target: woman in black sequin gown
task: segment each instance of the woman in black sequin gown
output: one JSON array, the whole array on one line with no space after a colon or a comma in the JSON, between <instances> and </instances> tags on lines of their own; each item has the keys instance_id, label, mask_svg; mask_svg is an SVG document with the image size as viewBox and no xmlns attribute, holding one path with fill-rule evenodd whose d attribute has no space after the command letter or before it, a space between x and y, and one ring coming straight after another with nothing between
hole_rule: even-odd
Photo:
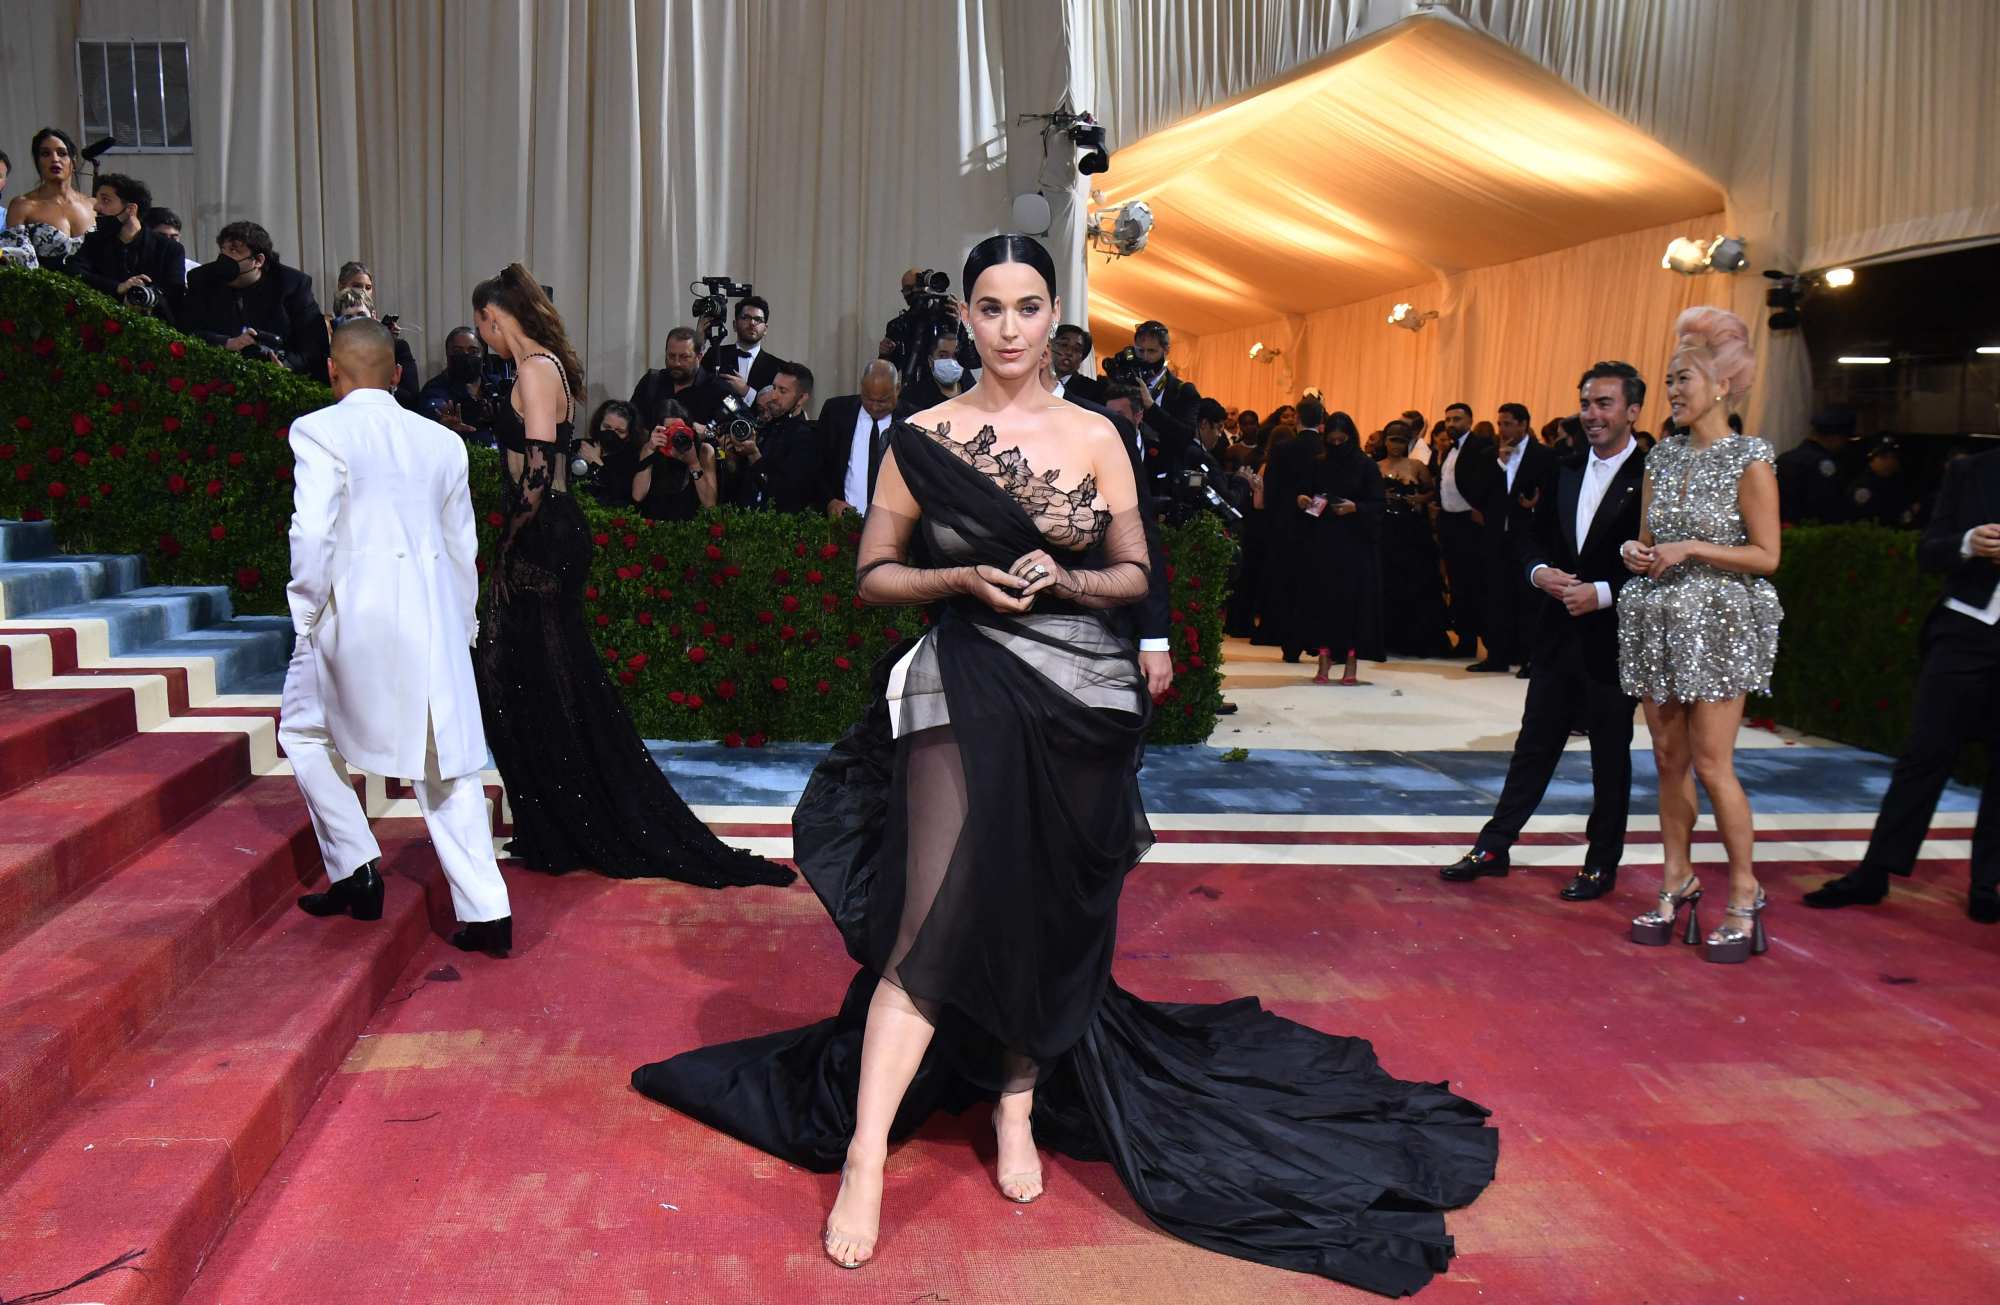
<instances>
[{"instance_id":1,"label":"woman in black sequin gown","mask_svg":"<svg viewBox=\"0 0 2000 1305\"><path fill-rule=\"evenodd\" d=\"M821 1238L833 1261L854 1269L875 1254L888 1145L936 1111L992 1102L1001 1195L1023 1204L1043 1194L1038 1140L1079 1159L1110 1161L1135 1202L1164 1229L1212 1250L1401 1294L1419 1289L1453 1254L1441 1210L1471 1201L1493 1177L1498 1141L1481 1108L1438 1085L1400 1082L1381 1069L1367 1041L1328 1035L1264 1011L1252 997L1215 1005L1145 1002L1110 977L1122 880L1153 843L1136 778L1151 709L1134 645L1107 613L1146 594L1150 564L1129 455L1103 418L1047 395L1036 375L1046 335L1060 318L1051 259L1029 238L1009 235L975 247L963 279L968 319L988 368L970 392L894 427L859 549L858 591L872 604L935 604L932 630L879 663L871 708L818 766L793 816L795 856L860 966L836 1018L804 1028L691 1051L635 1071L639 1091L800 1167L845 1175Z\"/></svg>"},{"instance_id":2,"label":"woman in black sequin gown","mask_svg":"<svg viewBox=\"0 0 2000 1305\"><path fill-rule=\"evenodd\" d=\"M665 877L707 887L790 883L793 872L721 842L682 802L645 748L589 637L581 600L594 546L586 519L567 489L575 449L573 394L582 374L554 309L526 269L517 264L477 287L473 298L479 334L489 347L515 361L518 377L509 402L498 405L494 431L504 458L505 518L474 661L486 734L511 802L514 832L509 854L533 868L558 873L586 867L614 877Z\"/></svg>"}]
</instances>

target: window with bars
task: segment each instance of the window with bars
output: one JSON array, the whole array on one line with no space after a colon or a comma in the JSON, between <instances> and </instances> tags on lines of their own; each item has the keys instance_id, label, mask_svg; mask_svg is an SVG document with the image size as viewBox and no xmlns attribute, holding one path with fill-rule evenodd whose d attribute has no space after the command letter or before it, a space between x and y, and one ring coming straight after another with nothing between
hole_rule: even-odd
<instances>
[{"instance_id":1,"label":"window with bars","mask_svg":"<svg viewBox=\"0 0 2000 1305\"><path fill-rule=\"evenodd\" d=\"M77 41L77 65L84 141L89 142L109 136L118 141L114 152L131 153L192 152L189 43L174 41Z\"/></svg>"}]
</instances>

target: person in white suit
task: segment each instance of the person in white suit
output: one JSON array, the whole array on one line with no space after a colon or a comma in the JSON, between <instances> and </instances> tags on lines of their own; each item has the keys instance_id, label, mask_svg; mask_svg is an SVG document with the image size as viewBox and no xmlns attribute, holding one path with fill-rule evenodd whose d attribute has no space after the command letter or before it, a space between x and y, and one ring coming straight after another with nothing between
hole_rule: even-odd
<instances>
[{"instance_id":1,"label":"person in white suit","mask_svg":"<svg viewBox=\"0 0 2000 1305\"><path fill-rule=\"evenodd\" d=\"M401 409L391 392L398 378L391 334L372 319L354 319L334 331L329 371L336 403L292 422L289 439L295 459L289 604L297 639L285 682L279 737L307 803L331 882L329 891L303 896L298 905L312 915L380 919L385 889L379 870L380 851L342 761L381 775L410 779L450 888L460 927L451 942L465 950L505 956L512 946L509 898L494 855L480 775L487 753L470 652L477 630L476 534L464 443L445 427Z\"/></svg>"}]
</instances>

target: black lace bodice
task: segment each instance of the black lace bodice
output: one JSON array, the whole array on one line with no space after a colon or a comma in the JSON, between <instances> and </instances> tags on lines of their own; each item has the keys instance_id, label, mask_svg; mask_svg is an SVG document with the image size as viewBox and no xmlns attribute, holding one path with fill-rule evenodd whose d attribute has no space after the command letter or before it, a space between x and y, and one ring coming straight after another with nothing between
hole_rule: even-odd
<instances>
[{"instance_id":1,"label":"black lace bodice","mask_svg":"<svg viewBox=\"0 0 2000 1305\"><path fill-rule=\"evenodd\" d=\"M1066 491L1057 487L1061 469L1050 469L1036 476L1019 446L994 453L997 436L993 426L985 426L970 442L952 440L948 421L932 429L909 424L999 486L1015 499L1051 548L1074 552L1088 551L1102 540L1113 516L1100 499L1095 476L1086 476L1076 488Z\"/></svg>"},{"instance_id":2,"label":"black lace bodice","mask_svg":"<svg viewBox=\"0 0 2000 1305\"><path fill-rule=\"evenodd\" d=\"M570 465L579 447L573 421L575 404L566 373L552 354L535 354L528 357L545 357L554 363L562 380L566 400L565 419L557 424L555 441L529 440L523 420L510 401L498 403L494 421L494 435L503 454L507 481L505 500L506 521L499 547L504 562L521 531L538 516L545 494L568 494Z\"/></svg>"}]
</instances>

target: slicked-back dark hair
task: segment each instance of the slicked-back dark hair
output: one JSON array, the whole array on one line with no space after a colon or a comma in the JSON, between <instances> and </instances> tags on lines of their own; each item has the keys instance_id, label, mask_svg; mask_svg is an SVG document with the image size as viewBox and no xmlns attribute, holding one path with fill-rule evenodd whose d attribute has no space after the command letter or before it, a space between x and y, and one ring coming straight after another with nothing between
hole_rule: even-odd
<instances>
[{"instance_id":1,"label":"slicked-back dark hair","mask_svg":"<svg viewBox=\"0 0 2000 1305\"><path fill-rule=\"evenodd\" d=\"M969 252L963 266L961 280L961 297L970 303L978 279L991 267L1005 263L1025 263L1034 268L1043 278L1052 304L1059 294L1054 262L1045 247L1031 236L1003 232L979 241Z\"/></svg>"},{"instance_id":2,"label":"slicked-back dark hair","mask_svg":"<svg viewBox=\"0 0 2000 1305\"><path fill-rule=\"evenodd\" d=\"M1597 362L1582 375L1578 383L1579 392L1594 379L1612 378L1622 381L1627 405L1643 405L1647 388L1646 383L1636 369L1628 363L1613 360Z\"/></svg>"}]
</instances>

